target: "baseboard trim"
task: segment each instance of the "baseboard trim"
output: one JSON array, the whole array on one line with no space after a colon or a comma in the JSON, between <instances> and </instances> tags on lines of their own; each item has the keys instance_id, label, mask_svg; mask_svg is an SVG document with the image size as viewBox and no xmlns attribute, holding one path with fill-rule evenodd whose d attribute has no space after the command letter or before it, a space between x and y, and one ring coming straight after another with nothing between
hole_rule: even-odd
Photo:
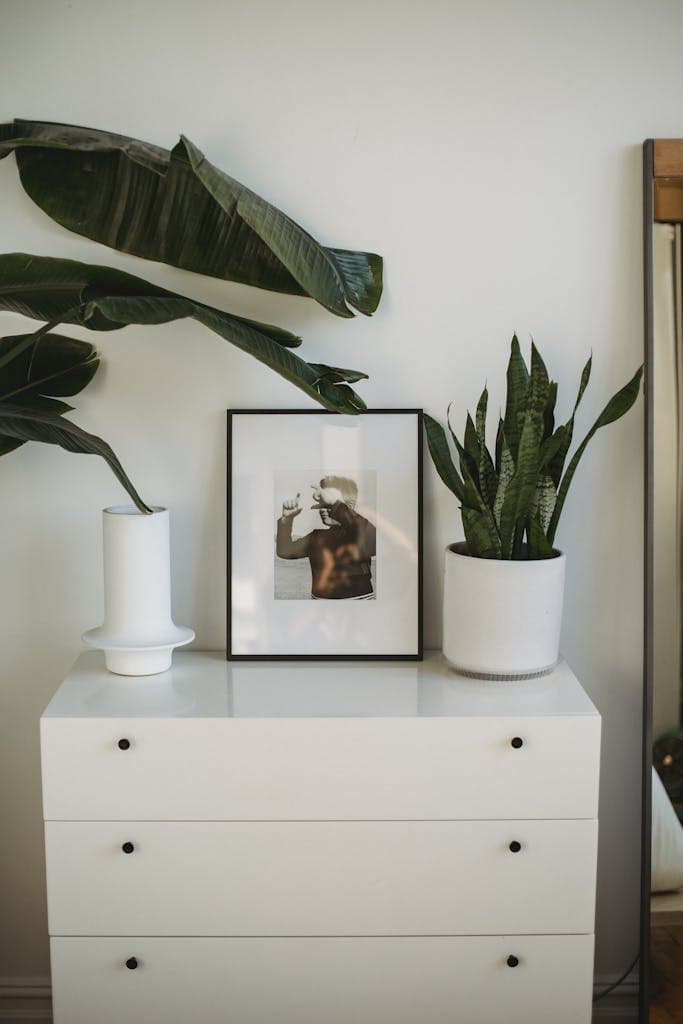
<instances>
[{"instance_id":1,"label":"baseboard trim","mask_svg":"<svg viewBox=\"0 0 683 1024\"><path fill-rule=\"evenodd\" d=\"M639 989L639 973L637 969L633 969L619 985L615 992L624 995L637 996ZM621 976L617 971L612 973L596 974L594 978L593 990L596 995L618 982Z\"/></svg>"},{"instance_id":2,"label":"baseboard trim","mask_svg":"<svg viewBox=\"0 0 683 1024\"><path fill-rule=\"evenodd\" d=\"M31 1024L31 1022L52 1022L52 1011L50 979L46 977L0 977L0 1023L5 1024Z\"/></svg>"},{"instance_id":3,"label":"baseboard trim","mask_svg":"<svg viewBox=\"0 0 683 1024\"><path fill-rule=\"evenodd\" d=\"M615 990L593 1005L593 1022L610 1021L614 1024L631 1024L638 1020L638 1010L639 976L637 970L633 970ZM617 972L610 974L599 974L594 977L594 996L600 994L618 981L621 975Z\"/></svg>"}]
</instances>

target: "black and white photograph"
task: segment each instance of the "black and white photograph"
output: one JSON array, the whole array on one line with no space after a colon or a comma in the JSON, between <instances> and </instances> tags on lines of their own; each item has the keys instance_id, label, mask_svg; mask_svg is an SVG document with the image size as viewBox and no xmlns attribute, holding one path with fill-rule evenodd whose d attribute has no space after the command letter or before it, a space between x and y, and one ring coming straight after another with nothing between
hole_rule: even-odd
<instances>
[{"instance_id":1,"label":"black and white photograph","mask_svg":"<svg viewBox=\"0 0 683 1024\"><path fill-rule=\"evenodd\" d=\"M363 659L420 659L422 655L421 588L421 412L417 410L373 410L354 416L312 411L228 411L228 658L237 660L279 658Z\"/></svg>"},{"instance_id":2,"label":"black and white photograph","mask_svg":"<svg viewBox=\"0 0 683 1024\"><path fill-rule=\"evenodd\" d=\"M374 469L324 475L314 471L278 474L276 478L276 509L274 594L275 600L374 600L376 596L376 538L375 505L376 475Z\"/></svg>"}]
</instances>

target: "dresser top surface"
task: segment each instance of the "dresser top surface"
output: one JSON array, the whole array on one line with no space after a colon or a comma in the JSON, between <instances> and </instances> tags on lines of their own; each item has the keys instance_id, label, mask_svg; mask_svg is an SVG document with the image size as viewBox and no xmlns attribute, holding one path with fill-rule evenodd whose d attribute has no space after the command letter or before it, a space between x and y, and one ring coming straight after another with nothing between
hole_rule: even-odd
<instances>
[{"instance_id":1,"label":"dresser top surface","mask_svg":"<svg viewBox=\"0 0 683 1024\"><path fill-rule=\"evenodd\" d=\"M536 679L511 682L493 682L462 677L449 668L440 652L429 653L423 662L226 662L223 652L175 652L171 670L155 676L131 678L114 675L105 670L103 652L94 651L81 654L44 712L43 718L126 718L130 717L253 718L410 718L569 716L595 716L599 714L567 664L562 662L552 674Z\"/></svg>"}]
</instances>

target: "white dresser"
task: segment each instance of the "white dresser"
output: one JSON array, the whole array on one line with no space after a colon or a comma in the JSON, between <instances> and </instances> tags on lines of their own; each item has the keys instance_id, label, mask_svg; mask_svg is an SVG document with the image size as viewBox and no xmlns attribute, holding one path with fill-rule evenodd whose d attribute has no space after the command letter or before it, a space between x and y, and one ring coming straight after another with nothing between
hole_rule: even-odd
<instances>
[{"instance_id":1,"label":"white dresser","mask_svg":"<svg viewBox=\"0 0 683 1024\"><path fill-rule=\"evenodd\" d=\"M457 677L436 653L421 663L226 663L221 654L176 653L172 670L162 676L130 680L106 674L100 653L83 654L40 720L54 1011L56 1024L436 1024L588 1024L591 1015L600 725L598 713L566 664L542 679L518 683L485 683Z\"/></svg>"}]
</instances>

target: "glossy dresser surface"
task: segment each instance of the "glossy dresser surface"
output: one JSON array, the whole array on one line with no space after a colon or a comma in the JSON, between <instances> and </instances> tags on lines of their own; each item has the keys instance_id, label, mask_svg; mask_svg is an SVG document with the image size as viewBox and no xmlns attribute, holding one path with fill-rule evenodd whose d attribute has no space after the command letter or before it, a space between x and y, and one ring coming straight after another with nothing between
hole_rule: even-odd
<instances>
[{"instance_id":1,"label":"glossy dresser surface","mask_svg":"<svg viewBox=\"0 0 683 1024\"><path fill-rule=\"evenodd\" d=\"M456 676L436 653L421 663L225 663L222 654L176 653L172 670L158 677L130 680L106 674L99 652L82 655L42 716L41 735L53 997L56 1024L177 1022L203 1024L395 1024L508 1021L589 1024L592 982L600 717L567 665L542 679L512 683L486 683Z\"/></svg>"}]
</instances>

